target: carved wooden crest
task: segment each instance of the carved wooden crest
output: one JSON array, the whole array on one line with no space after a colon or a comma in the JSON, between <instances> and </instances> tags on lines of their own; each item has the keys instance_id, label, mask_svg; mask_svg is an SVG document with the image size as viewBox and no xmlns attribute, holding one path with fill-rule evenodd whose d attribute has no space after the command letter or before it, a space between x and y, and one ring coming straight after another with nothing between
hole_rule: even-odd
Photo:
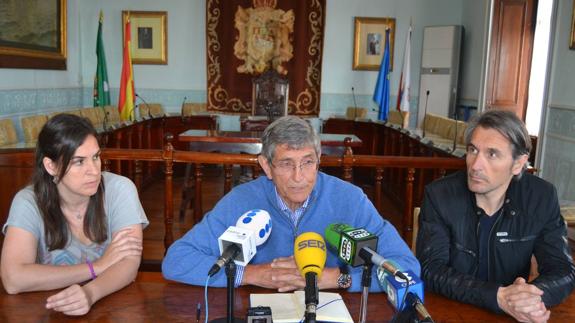
<instances>
[{"instance_id":1,"label":"carved wooden crest","mask_svg":"<svg viewBox=\"0 0 575 323\"><path fill-rule=\"evenodd\" d=\"M238 73L253 74L260 74L271 68L275 70L279 73L285 75L287 71L282 64L290 60L293 56L293 47L288 36L293 32L294 18L293 10L286 11L279 9L275 9L276 5L276 0L253 0L253 8L243 8L239 5L235 15L235 27L239 32L239 36L234 46L234 55L245 63L237 67Z\"/></svg>"}]
</instances>

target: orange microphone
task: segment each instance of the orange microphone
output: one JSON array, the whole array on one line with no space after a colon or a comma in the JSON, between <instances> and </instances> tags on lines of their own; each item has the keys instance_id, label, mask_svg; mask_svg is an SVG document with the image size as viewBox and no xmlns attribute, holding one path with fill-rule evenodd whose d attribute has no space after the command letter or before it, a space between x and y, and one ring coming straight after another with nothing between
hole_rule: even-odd
<instances>
[{"instance_id":1,"label":"orange microphone","mask_svg":"<svg viewBox=\"0 0 575 323\"><path fill-rule=\"evenodd\" d=\"M326 260L326 245L323 238L320 234L313 232L306 232L297 237L294 244L294 255L295 261L301 274L306 279L305 294L305 302L306 306L305 317L305 322L316 322L316 312L319 299L319 291L317 285L317 280L321 276Z\"/></svg>"}]
</instances>

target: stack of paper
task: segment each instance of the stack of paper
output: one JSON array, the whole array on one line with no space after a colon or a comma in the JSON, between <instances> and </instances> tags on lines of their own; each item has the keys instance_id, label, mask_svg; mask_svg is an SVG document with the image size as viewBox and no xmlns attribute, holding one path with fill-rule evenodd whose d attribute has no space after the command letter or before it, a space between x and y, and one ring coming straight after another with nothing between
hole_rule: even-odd
<instances>
[{"instance_id":1,"label":"stack of paper","mask_svg":"<svg viewBox=\"0 0 575 323\"><path fill-rule=\"evenodd\" d=\"M267 306L271 308L273 321L275 323L280 323L299 322L303 320L305 312L305 293L302 291L297 291L293 293L256 294L250 294L250 307L263 306ZM334 293L320 292L318 308L316 316L317 321L328 322L348 322L353 323L351 316L340 294Z\"/></svg>"}]
</instances>

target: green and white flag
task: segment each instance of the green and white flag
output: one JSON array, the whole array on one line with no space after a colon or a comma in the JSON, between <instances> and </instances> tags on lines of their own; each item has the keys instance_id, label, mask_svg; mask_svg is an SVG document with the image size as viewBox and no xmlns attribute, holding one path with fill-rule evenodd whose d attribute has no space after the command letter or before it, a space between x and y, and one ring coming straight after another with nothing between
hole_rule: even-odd
<instances>
[{"instance_id":1,"label":"green and white flag","mask_svg":"<svg viewBox=\"0 0 575 323\"><path fill-rule=\"evenodd\" d=\"M96 51L97 57L97 67L96 74L94 79L94 83L93 102L94 107L100 106L103 107L110 104L110 95L109 90L107 70L106 61L102 36L103 14L100 10L100 15L98 28L97 41Z\"/></svg>"}]
</instances>

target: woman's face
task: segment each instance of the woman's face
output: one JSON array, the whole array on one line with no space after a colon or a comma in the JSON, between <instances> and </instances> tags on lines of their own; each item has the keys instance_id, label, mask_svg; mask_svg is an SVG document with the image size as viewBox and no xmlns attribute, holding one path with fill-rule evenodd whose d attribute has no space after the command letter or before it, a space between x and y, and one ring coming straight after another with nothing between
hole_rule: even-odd
<instances>
[{"instance_id":1,"label":"woman's face","mask_svg":"<svg viewBox=\"0 0 575 323\"><path fill-rule=\"evenodd\" d=\"M96 138L90 134L82 144L78 147L70 161L66 173L60 180L58 184L58 189L61 196L65 198L89 197L93 195L97 192L101 179L101 171L100 148Z\"/></svg>"}]
</instances>

